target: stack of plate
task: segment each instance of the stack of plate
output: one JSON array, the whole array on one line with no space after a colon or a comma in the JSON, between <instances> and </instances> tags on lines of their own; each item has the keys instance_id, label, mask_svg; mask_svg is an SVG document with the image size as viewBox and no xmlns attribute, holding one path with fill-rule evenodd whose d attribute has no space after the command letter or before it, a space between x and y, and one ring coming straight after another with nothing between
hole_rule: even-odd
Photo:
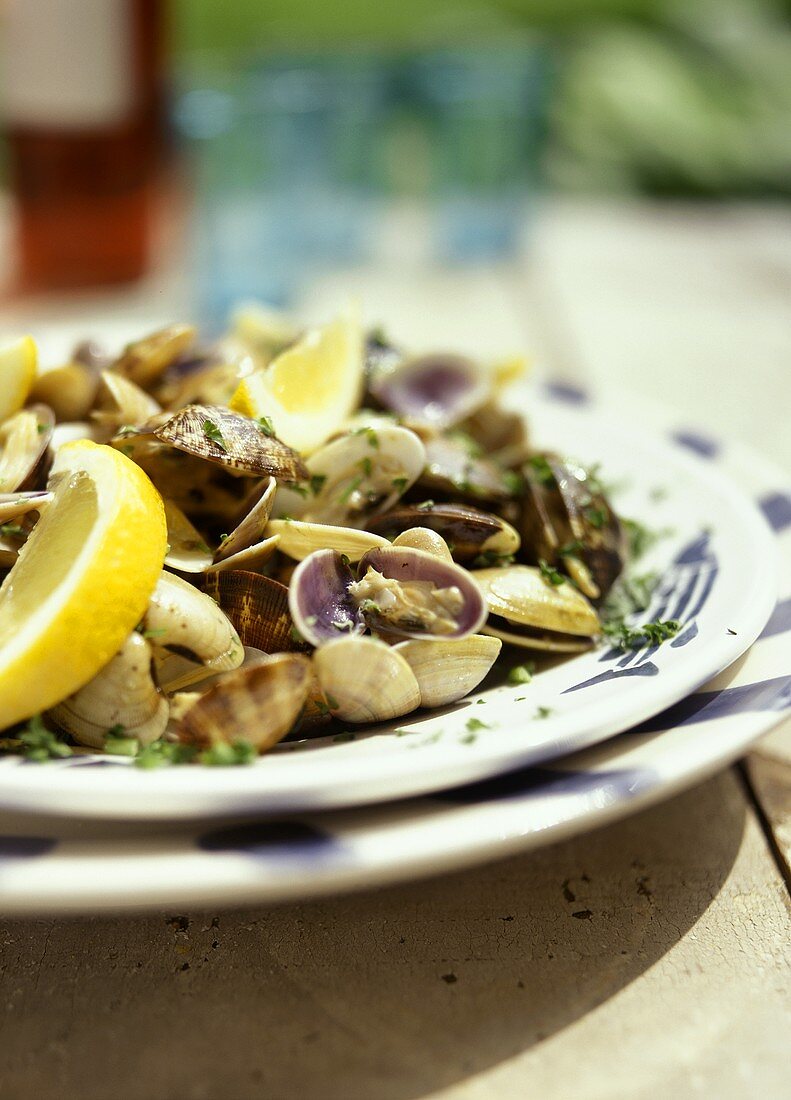
<instances>
[{"instance_id":1,"label":"stack of plate","mask_svg":"<svg viewBox=\"0 0 791 1100\"><path fill-rule=\"evenodd\" d=\"M791 498L782 474L737 445L722 444L676 425L665 413L592 397L575 387L555 383L527 395L538 444L600 464L617 485L616 507L663 534L644 562L661 577L645 619L679 619L683 627L671 642L626 653L605 648L544 666L529 684L486 687L454 707L410 716L397 723L282 745L249 768L174 767L148 772L116 758L81 756L41 765L10 757L0 761L0 895L4 912L98 911L194 904L211 905L293 899L395 882L513 853L591 828L667 796L736 759L791 706Z\"/></svg>"}]
</instances>

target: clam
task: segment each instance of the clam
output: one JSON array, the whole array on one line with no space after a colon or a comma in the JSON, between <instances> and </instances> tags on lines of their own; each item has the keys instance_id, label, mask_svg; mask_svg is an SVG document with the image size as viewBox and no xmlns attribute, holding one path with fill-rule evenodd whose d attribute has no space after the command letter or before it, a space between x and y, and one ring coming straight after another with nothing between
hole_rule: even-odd
<instances>
[{"instance_id":1,"label":"clam","mask_svg":"<svg viewBox=\"0 0 791 1100\"><path fill-rule=\"evenodd\" d=\"M28 401L44 404L52 409L57 422L81 421L87 418L93 406L99 383L99 375L95 368L80 362L71 362L43 373L35 379Z\"/></svg>"},{"instance_id":2,"label":"clam","mask_svg":"<svg viewBox=\"0 0 791 1100\"><path fill-rule=\"evenodd\" d=\"M375 362L369 378L369 391L381 405L400 416L441 429L450 427L466 417L487 400L490 392L490 379L473 360L463 356L447 353L432 353L408 360L379 356Z\"/></svg>"},{"instance_id":3,"label":"clam","mask_svg":"<svg viewBox=\"0 0 791 1100\"><path fill-rule=\"evenodd\" d=\"M313 654L313 665L323 694L331 713L342 720L355 724L389 720L411 712L420 705L420 693L415 676L406 660L395 649L376 639L357 637L347 637L330 641Z\"/></svg>"},{"instance_id":4,"label":"clam","mask_svg":"<svg viewBox=\"0 0 791 1100\"><path fill-rule=\"evenodd\" d=\"M0 492L7 494L18 490L35 489L43 485L46 480L48 461L48 447L54 424L54 417L48 406L34 405L15 414L0 424Z\"/></svg>"},{"instance_id":5,"label":"clam","mask_svg":"<svg viewBox=\"0 0 791 1100\"><path fill-rule=\"evenodd\" d=\"M311 664L305 655L293 653L279 653L225 675L182 714L177 730L180 741L204 745L231 743L239 738L247 741L260 753L267 751L285 736L294 725L306 701L311 681Z\"/></svg>"},{"instance_id":6,"label":"clam","mask_svg":"<svg viewBox=\"0 0 791 1100\"><path fill-rule=\"evenodd\" d=\"M315 452L307 460L308 484L296 488L280 487L272 514L279 519L285 516L306 521L350 527L364 527L369 516L390 508L417 479L425 465L425 449L419 438L411 430L391 425L376 430L367 427L334 439Z\"/></svg>"},{"instance_id":7,"label":"clam","mask_svg":"<svg viewBox=\"0 0 791 1100\"><path fill-rule=\"evenodd\" d=\"M5 524L32 511L41 511L53 498L53 493L45 491L5 493L0 494L0 524Z\"/></svg>"},{"instance_id":8,"label":"clam","mask_svg":"<svg viewBox=\"0 0 791 1100\"><path fill-rule=\"evenodd\" d=\"M294 624L303 638L316 647L346 634L360 634L366 629L363 615L350 591L355 582L355 577L342 555L336 551L328 549L314 552L297 566L288 589L288 603Z\"/></svg>"},{"instance_id":9,"label":"clam","mask_svg":"<svg viewBox=\"0 0 791 1100\"><path fill-rule=\"evenodd\" d=\"M170 501L164 500L164 507L167 526L168 551L164 560L166 567L184 573L203 573L212 565L213 555L200 532L193 526L181 510Z\"/></svg>"},{"instance_id":10,"label":"clam","mask_svg":"<svg viewBox=\"0 0 791 1100\"><path fill-rule=\"evenodd\" d=\"M488 401L459 426L467 437L471 438L481 452L500 465L507 468L517 467L527 459L530 453L529 434L526 419L522 414L505 409L496 401Z\"/></svg>"},{"instance_id":11,"label":"clam","mask_svg":"<svg viewBox=\"0 0 791 1100\"><path fill-rule=\"evenodd\" d=\"M467 505L427 502L421 505L403 505L371 520L369 524L372 531L390 538L416 527L427 528L442 536L448 545L455 560L466 562L488 556L494 564L498 559L514 554L519 548L520 540L518 532L502 518Z\"/></svg>"},{"instance_id":12,"label":"clam","mask_svg":"<svg viewBox=\"0 0 791 1100\"><path fill-rule=\"evenodd\" d=\"M539 570L525 565L514 565L504 567L475 570L470 574L485 598L490 614L483 632L520 646L558 652L576 652L589 648L594 637L600 633L600 624L596 612L586 598L569 583L554 585L545 579Z\"/></svg>"},{"instance_id":13,"label":"clam","mask_svg":"<svg viewBox=\"0 0 791 1100\"><path fill-rule=\"evenodd\" d=\"M240 474L256 476L274 476L287 481L299 481L307 476L307 471L299 455L276 438L267 427L249 418L232 412L223 406L201 405L188 405L170 416L165 422L152 425L149 430L156 438L183 452L219 465Z\"/></svg>"},{"instance_id":14,"label":"clam","mask_svg":"<svg viewBox=\"0 0 791 1100\"><path fill-rule=\"evenodd\" d=\"M91 681L47 712L57 725L81 744L102 750L108 732L119 725L125 736L135 738L144 745L159 738L167 726L169 710L168 702L155 685L151 674L152 648L140 633L133 632L127 639L119 652Z\"/></svg>"},{"instance_id":15,"label":"clam","mask_svg":"<svg viewBox=\"0 0 791 1100\"><path fill-rule=\"evenodd\" d=\"M280 541L280 535L274 534L239 550L231 556L218 559L215 553L215 559L205 572L209 573L239 570L258 572L268 563L278 548Z\"/></svg>"},{"instance_id":16,"label":"clam","mask_svg":"<svg viewBox=\"0 0 791 1100\"><path fill-rule=\"evenodd\" d=\"M219 562L232 558L240 552L261 541L269 518L277 489L277 483L274 477L268 477L256 489L253 496L247 498L243 507L243 517L230 533L223 538L214 555L215 562Z\"/></svg>"},{"instance_id":17,"label":"clam","mask_svg":"<svg viewBox=\"0 0 791 1100\"><path fill-rule=\"evenodd\" d=\"M114 430L126 425L137 425L148 421L162 411L157 401L138 385L122 375L111 371L102 371L92 418L103 425Z\"/></svg>"},{"instance_id":18,"label":"clam","mask_svg":"<svg viewBox=\"0 0 791 1100\"><path fill-rule=\"evenodd\" d=\"M442 536L435 531L425 527L411 527L404 531L393 539L393 546L403 546L424 551L444 561L452 562L453 558L447 543Z\"/></svg>"},{"instance_id":19,"label":"clam","mask_svg":"<svg viewBox=\"0 0 791 1100\"><path fill-rule=\"evenodd\" d=\"M357 580L343 556L332 550L318 551L306 558L295 570L289 592L289 603L296 627L311 644L319 646L345 633L362 633L366 627L383 634L404 637L431 637L458 638L476 632L485 618L486 610L478 588L464 569L423 551L407 547L388 546L368 551L358 565Z\"/></svg>"},{"instance_id":20,"label":"clam","mask_svg":"<svg viewBox=\"0 0 791 1100\"><path fill-rule=\"evenodd\" d=\"M112 365L112 369L144 389L152 387L178 358L183 355L194 342L196 331L192 325L171 325L148 335L127 345L122 354Z\"/></svg>"},{"instance_id":21,"label":"clam","mask_svg":"<svg viewBox=\"0 0 791 1100\"><path fill-rule=\"evenodd\" d=\"M266 533L279 536L279 551L299 562L317 550L330 549L345 555L351 562L356 562L369 550L390 545L388 540L378 535L358 529L288 519L286 520L270 520Z\"/></svg>"},{"instance_id":22,"label":"clam","mask_svg":"<svg viewBox=\"0 0 791 1100\"><path fill-rule=\"evenodd\" d=\"M294 651L306 648L297 635L289 607L289 595L287 587L270 578L240 570L207 574L203 581L203 588L228 617L245 647L252 647L267 653Z\"/></svg>"},{"instance_id":23,"label":"clam","mask_svg":"<svg viewBox=\"0 0 791 1100\"><path fill-rule=\"evenodd\" d=\"M455 500L459 499L497 503L506 501L517 495L521 487L518 477L487 458L472 453L468 444L461 439L438 435L426 442L426 466L419 479L419 484L433 493L441 493Z\"/></svg>"},{"instance_id":24,"label":"clam","mask_svg":"<svg viewBox=\"0 0 791 1100\"><path fill-rule=\"evenodd\" d=\"M155 391L158 400L167 407L175 409L186 404L228 405L240 379L255 370L258 363L247 348L237 340L226 338L204 352L196 354L193 358L177 362L160 382Z\"/></svg>"},{"instance_id":25,"label":"clam","mask_svg":"<svg viewBox=\"0 0 791 1100\"><path fill-rule=\"evenodd\" d=\"M244 656L242 642L229 619L212 598L177 576L163 571L153 593L143 621L145 633L155 644L155 660L159 684L169 692L197 682L211 673L234 669L240 665Z\"/></svg>"},{"instance_id":26,"label":"clam","mask_svg":"<svg viewBox=\"0 0 791 1100\"><path fill-rule=\"evenodd\" d=\"M621 524L611 507L597 478L576 463L546 454L534 456L525 466L526 491L522 505L521 526L524 553L536 561L543 559L567 573L586 596L595 600L605 596L621 572L625 561L625 542Z\"/></svg>"},{"instance_id":27,"label":"clam","mask_svg":"<svg viewBox=\"0 0 791 1100\"><path fill-rule=\"evenodd\" d=\"M421 705L425 707L440 707L456 702L470 693L486 676L500 653L503 644L498 638L481 634L474 634L458 641L449 642L432 639L413 639L396 644L393 649L405 659L415 675L421 695Z\"/></svg>"},{"instance_id":28,"label":"clam","mask_svg":"<svg viewBox=\"0 0 791 1100\"><path fill-rule=\"evenodd\" d=\"M248 495L250 483L248 479L234 476L214 463L207 462L160 442L148 432L133 430L117 435L110 443L136 462L147 474L163 497L179 507L188 518L215 524L220 531L229 529Z\"/></svg>"}]
</instances>

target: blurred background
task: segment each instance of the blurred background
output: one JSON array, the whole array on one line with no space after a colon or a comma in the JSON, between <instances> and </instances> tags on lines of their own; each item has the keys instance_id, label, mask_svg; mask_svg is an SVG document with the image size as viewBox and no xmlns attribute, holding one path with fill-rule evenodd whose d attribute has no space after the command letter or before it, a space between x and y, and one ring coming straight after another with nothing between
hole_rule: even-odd
<instances>
[{"instance_id":1,"label":"blurred background","mask_svg":"<svg viewBox=\"0 0 791 1100\"><path fill-rule=\"evenodd\" d=\"M328 3L313 0L4 0L2 14L4 288L14 298L136 283L166 264L176 275L185 303L210 331L220 328L233 301L253 298L288 307L321 272L363 266L473 268L529 256L535 216L549 195L597 195L628 202L633 197L788 200L791 187L791 0L454 0Z\"/></svg>"}]
</instances>

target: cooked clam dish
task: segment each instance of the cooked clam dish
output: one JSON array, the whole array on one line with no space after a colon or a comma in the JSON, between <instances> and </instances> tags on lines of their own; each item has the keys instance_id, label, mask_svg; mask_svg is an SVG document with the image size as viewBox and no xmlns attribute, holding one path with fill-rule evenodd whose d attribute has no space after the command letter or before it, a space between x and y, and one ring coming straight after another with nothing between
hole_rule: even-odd
<instances>
[{"instance_id":1,"label":"cooked clam dish","mask_svg":"<svg viewBox=\"0 0 791 1100\"><path fill-rule=\"evenodd\" d=\"M353 307L322 327L304 330L280 315L253 306L239 310L225 338L205 346L190 325L174 325L143 336L114 355L91 343L80 344L65 363L39 365L36 343L27 336L0 347L0 720L3 749L38 761L92 751L132 757L138 765L248 763L286 739L293 742L399 718L420 709L453 706L483 683L527 683L535 658L563 659L601 644L619 644L606 608L630 555L630 527L615 511L598 471L567 455L533 448L527 422L502 399L525 365L518 360L489 364L455 353L412 354L378 330L366 331ZM677 623L654 624L654 642L673 635Z\"/></svg>"}]
</instances>

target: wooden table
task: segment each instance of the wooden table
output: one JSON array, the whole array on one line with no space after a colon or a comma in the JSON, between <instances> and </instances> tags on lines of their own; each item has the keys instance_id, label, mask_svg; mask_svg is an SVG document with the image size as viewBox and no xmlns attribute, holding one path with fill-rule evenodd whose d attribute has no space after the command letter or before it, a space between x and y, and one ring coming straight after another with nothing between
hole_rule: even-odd
<instances>
[{"instance_id":1,"label":"wooden table","mask_svg":"<svg viewBox=\"0 0 791 1100\"><path fill-rule=\"evenodd\" d=\"M791 722L785 721L747 761L656 808L543 851L431 881L318 903L246 911L160 914L132 919L18 920L2 922L0 1097L189 1100L248 1097L359 1100L550 1098L783 1097L791 1095L789 900L791 836ZM791 397L791 213L787 208L629 207L558 205L543 212L529 261L469 274L379 268L315 281L305 305L317 314L334 307L340 291L362 289L369 316L379 316L407 338L504 351L528 344L555 373L639 392L675 405L693 424L755 444L791 472L791 439L786 420ZM128 299L112 295L97 304L107 314L177 307L179 284L164 276ZM6 308L2 328L37 318L37 308ZM49 312L69 316L73 307L50 302Z\"/></svg>"}]
</instances>

